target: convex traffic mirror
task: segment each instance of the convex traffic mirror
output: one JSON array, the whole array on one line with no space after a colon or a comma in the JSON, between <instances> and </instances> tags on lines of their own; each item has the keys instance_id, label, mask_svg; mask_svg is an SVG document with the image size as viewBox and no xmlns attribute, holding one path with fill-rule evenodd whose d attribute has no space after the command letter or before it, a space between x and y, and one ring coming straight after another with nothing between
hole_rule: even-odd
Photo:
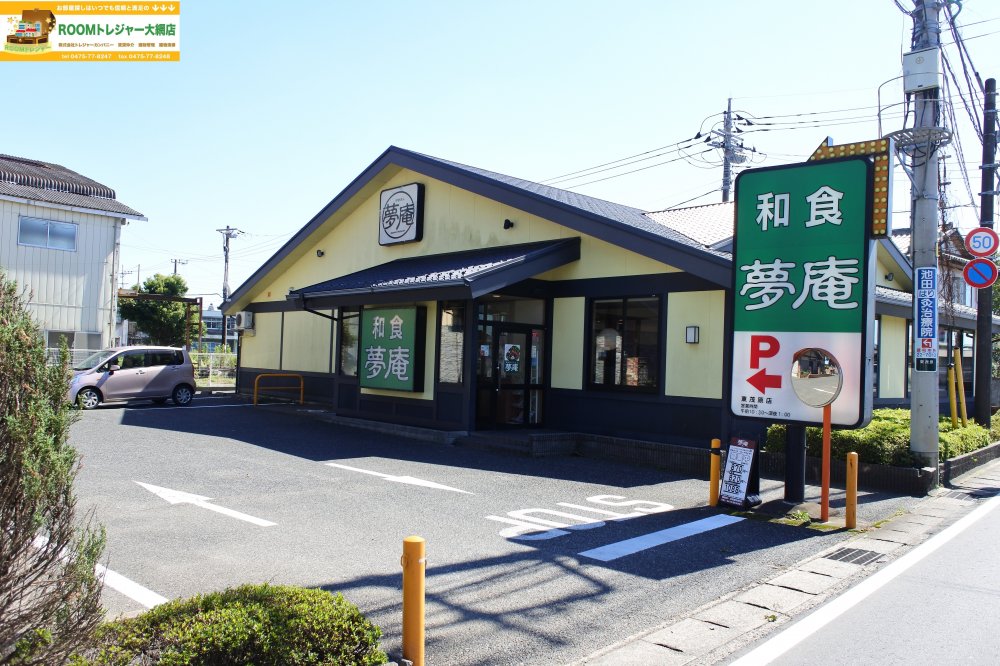
<instances>
[{"instance_id":1,"label":"convex traffic mirror","mask_svg":"<svg viewBox=\"0 0 1000 666\"><path fill-rule=\"evenodd\" d=\"M825 350L818 348L806 348L794 353L791 371L791 384L798 398L804 403L812 407L823 407L833 402L840 393L843 383L842 369L835 357Z\"/></svg>"}]
</instances>

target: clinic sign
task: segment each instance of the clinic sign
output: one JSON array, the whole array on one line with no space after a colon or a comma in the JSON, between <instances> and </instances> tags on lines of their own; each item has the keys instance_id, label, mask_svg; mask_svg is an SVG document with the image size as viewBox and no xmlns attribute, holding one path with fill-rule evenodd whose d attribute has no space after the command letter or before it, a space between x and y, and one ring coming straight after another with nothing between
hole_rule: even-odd
<instances>
[{"instance_id":1,"label":"clinic sign","mask_svg":"<svg viewBox=\"0 0 1000 666\"><path fill-rule=\"evenodd\" d=\"M791 369L817 377L837 371L831 367L802 367L802 350L819 348L836 358L843 374L843 389L832 405L832 424L857 427L869 421L871 408L870 312L874 291L870 221L871 161L866 158L849 158L745 171L737 178L734 253L731 412L738 417L810 423L822 422L822 409L804 404L791 387Z\"/></svg>"},{"instance_id":2,"label":"clinic sign","mask_svg":"<svg viewBox=\"0 0 1000 666\"><path fill-rule=\"evenodd\" d=\"M407 391L423 391L423 370L426 314L423 307L410 306L364 309L361 314L360 343L362 367L358 368L360 387Z\"/></svg>"}]
</instances>

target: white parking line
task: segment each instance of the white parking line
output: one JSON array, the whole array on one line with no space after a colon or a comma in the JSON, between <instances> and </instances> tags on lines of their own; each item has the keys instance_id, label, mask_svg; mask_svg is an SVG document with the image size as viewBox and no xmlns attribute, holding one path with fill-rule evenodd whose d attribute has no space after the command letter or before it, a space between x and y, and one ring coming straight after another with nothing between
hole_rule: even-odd
<instances>
[{"instance_id":1,"label":"white parking line","mask_svg":"<svg viewBox=\"0 0 1000 666\"><path fill-rule=\"evenodd\" d=\"M167 602L168 599L97 563L95 570L98 577L109 587L134 600L146 608L150 608Z\"/></svg>"},{"instance_id":2,"label":"white parking line","mask_svg":"<svg viewBox=\"0 0 1000 666\"><path fill-rule=\"evenodd\" d=\"M632 538L579 553L578 555L592 559L607 562L651 548L742 521L743 518L726 515L718 515Z\"/></svg>"}]
</instances>

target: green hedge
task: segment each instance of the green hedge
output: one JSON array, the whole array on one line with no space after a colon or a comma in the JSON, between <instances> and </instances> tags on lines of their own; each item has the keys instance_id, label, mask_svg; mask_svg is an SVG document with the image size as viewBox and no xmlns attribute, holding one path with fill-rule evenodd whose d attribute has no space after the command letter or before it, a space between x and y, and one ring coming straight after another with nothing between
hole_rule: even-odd
<instances>
[{"instance_id":1,"label":"green hedge","mask_svg":"<svg viewBox=\"0 0 1000 666\"><path fill-rule=\"evenodd\" d=\"M910 432L910 411L902 409L874 409L871 423L864 428L853 430L834 430L831 435L831 457L842 461L850 451L858 452L859 462L898 466L923 466L923 461L909 450ZM949 417L940 420L940 460L946 460L982 448L1000 439L1000 419L992 419L990 431L970 421L968 426L953 428ZM767 431L766 451L781 452L785 450L785 425L773 425ZM822 441L822 428L806 428L807 455L821 457Z\"/></svg>"},{"instance_id":2,"label":"green hedge","mask_svg":"<svg viewBox=\"0 0 1000 666\"><path fill-rule=\"evenodd\" d=\"M134 618L123 619L102 625L97 634L98 648L74 658L74 666L124 666L132 664L167 666L208 666L227 665L284 666L329 664L367 666L387 663L386 655L377 647L381 630L365 618L356 607L339 595L320 590L262 584L244 586L163 604Z\"/></svg>"}]
</instances>

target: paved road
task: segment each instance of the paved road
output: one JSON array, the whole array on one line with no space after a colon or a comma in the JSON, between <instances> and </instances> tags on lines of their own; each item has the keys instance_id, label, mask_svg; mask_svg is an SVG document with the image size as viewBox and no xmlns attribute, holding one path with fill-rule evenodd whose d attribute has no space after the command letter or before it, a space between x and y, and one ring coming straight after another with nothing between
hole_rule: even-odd
<instances>
[{"instance_id":1,"label":"paved road","mask_svg":"<svg viewBox=\"0 0 1000 666\"><path fill-rule=\"evenodd\" d=\"M531 459L427 443L333 425L290 410L255 409L231 398L201 398L190 408L146 405L104 407L84 414L71 430L71 441L84 456L77 486L81 509L92 509L108 533L107 566L112 573L104 600L110 614L135 613L158 601L260 580L320 587L342 592L384 630L383 648L398 655L400 633L401 541L413 533L427 538L427 654L433 664L550 664L571 662L780 570L849 536L755 521L730 521L719 511L704 507L707 484L629 465L571 457ZM861 519L886 517L912 499L868 497ZM780 496L775 484L764 488Z\"/></svg>"},{"instance_id":2,"label":"paved road","mask_svg":"<svg viewBox=\"0 0 1000 666\"><path fill-rule=\"evenodd\" d=\"M952 664L997 663L1000 652L1000 632L995 631L1000 613L1000 579L996 574L996 553L1000 540L1000 497L994 497L942 532L842 595L791 625L780 634L761 643L738 660L741 666L756 664L794 665L812 663L852 665L865 663L892 664Z\"/></svg>"}]
</instances>

